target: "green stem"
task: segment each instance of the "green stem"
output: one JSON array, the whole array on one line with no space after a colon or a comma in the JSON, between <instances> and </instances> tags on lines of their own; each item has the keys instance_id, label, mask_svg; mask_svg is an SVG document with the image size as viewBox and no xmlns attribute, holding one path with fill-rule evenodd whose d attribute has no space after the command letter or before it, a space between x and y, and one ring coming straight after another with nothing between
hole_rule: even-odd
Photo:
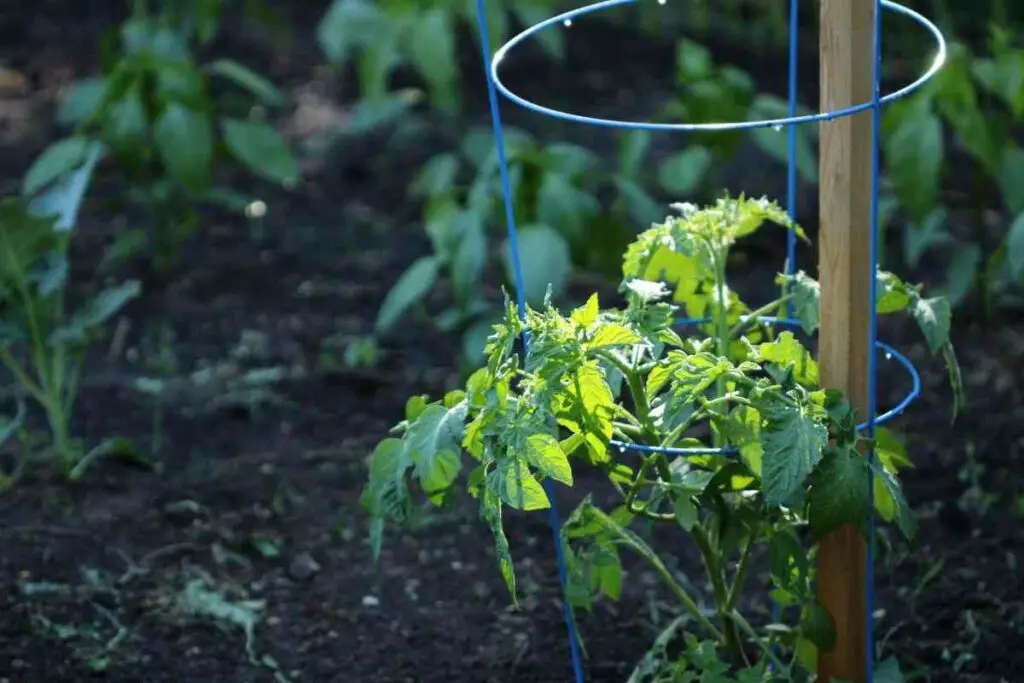
<instances>
[{"instance_id":1,"label":"green stem","mask_svg":"<svg viewBox=\"0 0 1024 683\"><path fill-rule=\"evenodd\" d=\"M712 544L707 532L702 525L698 524L693 527L692 533L703 559L707 575L712 585L714 597L722 623L724 635L723 644L736 663L747 663L735 624L728 609L729 593L725 580L725 576L721 564L721 556Z\"/></svg>"},{"instance_id":2,"label":"green stem","mask_svg":"<svg viewBox=\"0 0 1024 683\"><path fill-rule=\"evenodd\" d=\"M707 411L696 411L688 418L678 425L662 440L661 447L671 447L671 445L678 441L685 431L698 421L709 417Z\"/></svg>"},{"instance_id":3,"label":"green stem","mask_svg":"<svg viewBox=\"0 0 1024 683\"><path fill-rule=\"evenodd\" d=\"M625 533L623 529L616 524L612 523L603 525L606 529L618 536L622 542L639 555L647 560L662 579L666 585L687 611L696 619L698 623L716 639L722 641L724 637L717 627L704 615L695 601L679 584L665 565L657 555L631 535Z\"/></svg>"},{"instance_id":4,"label":"green stem","mask_svg":"<svg viewBox=\"0 0 1024 683\"><path fill-rule=\"evenodd\" d=\"M774 310L779 308L786 303L794 298L795 294L787 294L745 315L744 318L730 329L728 335L729 339L735 338L741 332L751 325L756 324L759 318L766 315Z\"/></svg>"},{"instance_id":5,"label":"green stem","mask_svg":"<svg viewBox=\"0 0 1024 683\"><path fill-rule=\"evenodd\" d=\"M744 587L757 534L755 532L747 541L741 553L733 579L732 584L729 589L726 604L726 610L731 612L735 608Z\"/></svg>"},{"instance_id":6,"label":"green stem","mask_svg":"<svg viewBox=\"0 0 1024 683\"><path fill-rule=\"evenodd\" d=\"M22 368L8 348L0 349L0 359L11 372L15 379L28 394L40 404L45 406L47 402L47 398L43 392L43 387L33 380Z\"/></svg>"},{"instance_id":7,"label":"green stem","mask_svg":"<svg viewBox=\"0 0 1024 683\"><path fill-rule=\"evenodd\" d=\"M653 441L657 441L657 430L651 420L650 415L650 409L640 376L621 359L613 353L603 350L594 350L596 356L607 361L619 370L627 384L636 410L636 416L643 428L645 436Z\"/></svg>"},{"instance_id":8,"label":"green stem","mask_svg":"<svg viewBox=\"0 0 1024 683\"><path fill-rule=\"evenodd\" d=\"M723 358L728 357L730 339L729 332L727 303L725 293L725 288L727 248L720 248L714 261L716 272L716 288L718 303L715 319L715 328L718 355ZM720 376L716 382L716 396L721 397L725 395L725 378ZM718 447L722 446L720 437L716 431L713 437L714 446Z\"/></svg>"},{"instance_id":9,"label":"green stem","mask_svg":"<svg viewBox=\"0 0 1024 683\"><path fill-rule=\"evenodd\" d=\"M730 614L733 623L749 637L751 638L766 657L776 668L779 672L783 672L787 668L758 634L749 623L735 608Z\"/></svg>"}]
</instances>

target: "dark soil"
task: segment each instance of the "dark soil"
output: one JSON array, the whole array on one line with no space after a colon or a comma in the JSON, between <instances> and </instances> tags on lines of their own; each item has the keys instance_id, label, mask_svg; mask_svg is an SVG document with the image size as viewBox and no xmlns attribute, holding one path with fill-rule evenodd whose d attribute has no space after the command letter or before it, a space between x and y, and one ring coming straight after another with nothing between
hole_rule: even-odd
<instances>
[{"instance_id":1,"label":"dark soil","mask_svg":"<svg viewBox=\"0 0 1024 683\"><path fill-rule=\"evenodd\" d=\"M153 472L105 462L76 487L34 474L0 496L0 683L52 683L76 681L217 683L280 680L350 683L561 682L572 680L547 516L512 516L509 533L521 583L522 609L510 609L487 530L478 521L472 500L443 511L424 508L415 529L389 530L379 568L372 564L365 540L368 523L358 502L370 449L400 417L406 396L439 392L458 383L456 345L418 317L382 343L382 364L359 372L323 362L330 338L370 335L377 307L398 275L429 247L404 186L431 143L402 156L371 140L347 146L312 165L302 189L263 196L270 209L259 236L242 219L209 215L170 287L150 290L125 313L83 382L74 431L92 445L112 435L131 437L158 465ZM955 336L971 403L952 427L943 372L912 329L885 325L882 336L906 352L922 371L926 391L896 426L907 437L916 469L906 476L907 495L920 516L920 534L911 548L895 543L877 562L877 635L882 655L895 654L916 680L965 683L1016 683L1024 679L1024 594L1020 568L1024 558L1024 414L1020 364L1024 356L1024 319L1006 317L985 326L959 322ZM582 617L589 682L622 682L671 613L671 603L646 567L630 564L625 598ZM35 112L63 71L82 70L98 27L0 14L0 33L9 37L7 66L30 76L29 84L0 100L0 106ZM81 275L100 260L111 236L134 219L110 208L122 188L104 171L83 216L75 257ZM0 151L8 192L54 131L30 121ZM298 89L319 77L308 25L274 76ZM769 242L735 269L740 289L766 287L781 257L777 244ZM690 549L667 537L656 539L669 561L703 590ZM137 391L134 380L142 376L163 378L169 388L161 403ZM602 490L598 479L584 476L560 504L563 514L585 492ZM275 382L253 382L249 371L269 368L281 374ZM897 374L883 404L907 389ZM217 615L189 610L196 604L222 609ZM26 36L10 27L35 26Z\"/></svg>"}]
</instances>

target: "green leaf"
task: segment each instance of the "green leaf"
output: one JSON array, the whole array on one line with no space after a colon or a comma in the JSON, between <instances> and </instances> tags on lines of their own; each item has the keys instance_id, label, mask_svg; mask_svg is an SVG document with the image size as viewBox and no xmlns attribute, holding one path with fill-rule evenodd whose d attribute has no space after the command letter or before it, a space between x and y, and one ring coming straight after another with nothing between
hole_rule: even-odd
<instances>
[{"instance_id":1,"label":"green leaf","mask_svg":"<svg viewBox=\"0 0 1024 683\"><path fill-rule=\"evenodd\" d=\"M386 296L378 312L375 328L378 333L387 332L398 321L408 308L422 299L431 291L438 273L439 263L435 256L426 256L417 260L404 272Z\"/></svg>"},{"instance_id":2,"label":"green leaf","mask_svg":"<svg viewBox=\"0 0 1024 683\"><path fill-rule=\"evenodd\" d=\"M815 136L813 126L796 126L796 161L797 171L801 179L808 184L816 184L818 180L818 163L814 146ZM789 129L766 128L762 127L750 131L755 143L767 154L780 163L789 164ZM788 103L783 99L768 95L759 95L751 105L749 116L750 120L780 119L789 117ZM802 115L812 113L804 107L798 107L797 114Z\"/></svg>"},{"instance_id":3,"label":"green leaf","mask_svg":"<svg viewBox=\"0 0 1024 683\"><path fill-rule=\"evenodd\" d=\"M526 443L525 456L528 462L536 468L545 476L570 486L574 483L571 467L565 454L556 438L548 434L533 434L527 438Z\"/></svg>"},{"instance_id":4,"label":"green leaf","mask_svg":"<svg viewBox=\"0 0 1024 683\"><path fill-rule=\"evenodd\" d=\"M459 104L457 81L457 63L454 30L447 11L439 6L421 12L417 15L415 28L411 33L409 45L412 59L429 84L432 101L444 111L454 113Z\"/></svg>"},{"instance_id":5,"label":"green leaf","mask_svg":"<svg viewBox=\"0 0 1024 683\"><path fill-rule=\"evenodd\" d=\"M203 110L208 103L208 99L202 74L192 63L165 63L160 65L155 74L158 97L156 101L162 106L175 102L186 105L194 109Z\"/></svg>"},{"instance_id":6,"label":"green leaf","mask_svg":"<svg viewBox=\"0 0 1024 683\"><path fill-rule=\"evenodd\" d=\"M898 660L894 657L889 657L878 664L874 670L873 683L904 683L904 678L900 670Z\"/></svg>"},{"instance_id":7,"label":"green leaf","mask_svg":"<svg viewBox=\"0 0 1024 683\"><path fill-rule=\"evenodd\" d=\"M761 415L756 409L742 404L732 409L726 417L716 418L714 422L714 426L725 440L730 444L738 448L741 457L747 466L755 476L759 477L763 476L763 459L764 453L761 441Z\"/></svg>"},{"instance_id":8,"label":"green leaf","mask_svg":"<svg viewBox=\"0 0 1024 683\"><path fill-rule=\"evenodd\" d=\"M801 325L802 330L807 334L812 334L818 329L820 308L820 288L819 283L802 271L789 278L783 275L777 279L777 283L787 286L789 292L793 294L793 301L794 311Z\"/></svg>"},{"instance_id":9,"label":"green leaf","mask_svg":"<svg viewBox=\"0 0 1024 683\"><path fill-rule=\"evenodd\" d=\"M638 183L624 176L616 176L614 180L615 185L633 221L642 226L649 226L656 222L663 216L661 206L651 198L650 194Z\"/></svg>"},{"instance_id":10,"label":"green leaf","mask_svg":"<svg viewBox=\"0 0 1024 683\"><path fill-rule=\"evenodd\" d=\"M583 174L599 166L600 162L598 157L591 151L581 146L569 143L555 143L544 147L542 164L547 171L569 179L574 180Z\"/></svg>"},{"instance_id":11,"label":"green leaf","mask_svg":"<svg viewBox=\"0 0 1024 683\"><path fill-rule=\"evenodd\" d=\"M90 143L87 138L80 136L73 136L56 141L46 148L35 160L23 179L21 191L23 195L30 196L36 193L70 171L80 166L86 157Z\"/></svg>"},{"instance_id":12,"label":"green leaf","mask_svg":"<svg viewBox=\"0 0 1024 683\"><path fill-rule=\"evenodd\" d=\"M72 343L79 343L84 342L88 333L105 322L117 313L130 301L138 297L141 292L141 284L133 279L119 285L105 289L89 302L79 311L74 314L68 323L54 330L49 339L49 344Z\"/></svg>"},{"instance_id":13,"label":"green leaf","mask_svg":"<svg viewBox=\"0 0 1024 683\"><path fill-rule=\"evenodd\" d=\"M587 344L588 348L594 349L615 346L631 345L636 344L643 343L644 339L628 328L620 324L614 323L610 323L602 325L598 328L591 339Z\"/></svg>"},{"instance_id":14,"label":"green leaf","mask_svg":"<svg viewBox=\"0 0 1024 683\"><path fill-rule=\"evenodd\" d=\"M638 175L642 162L650 146L651 140L651 135L649 131L639 130L630 130L622 135L619 150L618 172L620 176L627 178L633 178Z\"/></svg>"},{"instance_id":15,"label":"green leaf","mask_svg":"<svg viewBox=\"0 0 1024 683\"><path fill-rule=\"evenodd\" d=\"M27 407L24 399L19 396L14 398L17 408L14 416L9 418L6 414L0 414L0 444L2 444L12 437L22 427L27 411Z\"/></svg>"},{"instance_id":16,"label":"green leaf","mask_svg":"<svg viewBox=\"0 0 1024 683\"><path fill-rule=\"evenodd\" d=\"M917 524L912 512L904 496L899 483L895 476L887 471L876 459L869 461L864 458L860 458L867 463L873 475L873 483L876 509L886 521L895 521L897 527L907 540L912 539L916 533Z\"/></svg>"},{"instance_id":17,"label":"green leaf","mask_svg":"<svg viewBox=\"0 0 1024 683\"><path fill-rule=\"evenodd\" d=\"M286 143L272 126L265 123L234 119L222 119L221 124L227 148L231 155L257 175L273 182L288 183L297 182L299 174L297 163Z\"/></svg>"},{"instance_id":18,"label":"green leaf","mask_svg":"<svg viewBox=\"0 0 1024 683\"><path fill-rule=\"evenodd\" d=\"M572 265L569 248L563 236L549 226L543 225L534 225L523 228L518 234L518 251L521 263L523 280L522 287L527 303L537 306L542 303L550 285L553 299L559 297L567 284ZM511 260L511 252L506 239L504 246L504 263L506 275L510 281L514 282L515 278Z\"/></svg>"},{"instance_id":19,"label":"green leaf","mask_svg":"<svg viewBox=\"0 0 1024 683\"><path fill-rule=\"evenodd\" d=\"M913 268L917 267L923 254L930 249L949 243L951 239L949 233L946 229L947 211L945 207L940 205L935 207L919 224L912 223L908 228L903 231L903 245L904 257L908 265Z\"/></svg>"},{"instance_id":20,"label":"green leaf","mask_svg":"<svg viewBox=\"0 0 1024 683\"><path fill-rule=\"evenodd\" d=\"M568 176L553 172L545 172L537 197L537 214L540 221L576 239L586 238L586 222L599 212L601 206L592 195L574 185Z\"/></svg>"},{"instance_id":21,"label":"green leaf","mask_svg":"<svg viewBox=\"0 0 1024 683\"><path fill-rule=\"evenodd\" d=\"M456 224L461 227L461 235L455 253L451 270L452 284L461 300L467 301L473 298L480 284L480 279L486 262L487 248L484 225L480 215L476 211L463 210L456 217Z\"/></svg>"},{"instance_id":22,"label":"green leaf","mask_svg":"<svg viewBox=\"0 0 1024 683\"><path fill-rule=\"evenodd\" d=\"M691 531L698 521L698 511L691 496L687 495L676 495L673 501L675 518L677 523L687 532Z\"/></svg>"},{"instance_id":23,"label":"green leaf","mask_svg":"<svg viewBox=\"0 0 1024 683\"><path fill-rule=\"evenodd\" d=\"M551 17L551 7L546 0L517 0L517 2L508 6L518 18L523 26L532 26ZM565 32L558 30L545 30L535 34L536 40L542 49L555 60L562 61L565 55ZM492 33L490 37L492 41L500 40ZM493 9L492 14L498 14L501 10Z\"/></svg>"},{"instance_id":24,"label":"green leaf","mask_svg":"<svg viewBox=\"0 0 1024 683\"><path fill-rule=\"evenodd\" d=\"M481 500L481 516L487 523L491 530L495 540L496 553L501 573L511 596L514 606L518 606L514 566L507 538L503 530L502 521L501 499L489 490L485 490Z\"/></svg>"},{"instance_id":25,"label":"green leaf","mask_svg":"<svg viewBox=\"0 0 1024 683\"><path fill-rule=\"evenodd\" d=\"M709 51L705 46L690 40L682 39L677 42L676 49L676 61L677 77L680 82L686 82L703 81L712 75L714 65Z\"/></svg>"},{"instance_id":26,"label":"green leaf","mask_svg":"<svg viewBox=\"0 0 1024 683\"><path fill-rule=\"evenodd\" d=\"M875 453L887 472L896 473L902 469L913 468L913 463L909 458L904 445L891 430L883 427L876 427L874 449Z\"/></svg>"},{"instance_id":27,"label":"green leaf","mask_svg":"<svg viewBox=\"0 0 1024 683\"><path fill-rule=\"evenodd\" d=\"M774 582L780 587L788 592L795 592L801 590L801 583L808 573L809 565L806 549L801 545L792 528L782 528L772 532L769 543L768 554L769 572Z\"/></svg>"},{"instance_id":28,"label":"green leaf","mask_svg":"<svg viewBox=\"0 0 1024 683\"><path fill-rule=\"evenodd\" d=\"M70 126L82 123L99 112L109 93L109 80L104 77L97 77L83 79L72 83L58 105L56 116L56 121L61 125Z\"/></svg>"},{"instance_id":29,"label":"green leaf","mask_svg":"<svg viewBox=\"0 0 1024 683\"><path fill-rule=\"evenodd\" d=\"M205 67L211 74L225 78L254 96L264 105L275 107L283 105L284 101L279 90L271 81L238 62L230 59L217 59Z\"/></svg>"},{"instance_id":30,"label":"green leaf","mask_svg":"<svg viewBox=\"0 0 1024 683\"><path fill-rule=\"evenodd\" d=\"M907 309L913 300L911 293L903 282L890 272L878 271L876 277L877 292L876 313L883 315L901 312Z\"/></svg>"},{"instance_id":31,"label":"green leaf","mask_svg":"<svg viewBox=\"0 0 1024 683\"><path fill-rule=\"evenodd\" d=\"M448 152L432 156L417 174L410 186L410 191L416 198L429 198L452 192L461 164L459 158L454 153Z\"/></svg>"},{"instance_id":32,"label":"green leaf","mask_svg":"<svg viewBox=\"0 0 1024 683\"><path fill-rule=\"evenodd\" d=\"M887 169L898 199L912 221L922 221L937 203L940 173L943 167L944 151L941 122L933 110L930 98L916 98L898 104L907 109L901 124L883 138Z\"/></svg>"},{"instance_id":33,"label":"green leaf","mask_svg":"<svg viewBox=\"0 0 1024 683\"><path fill-rule=\"evenodd\" d=\"M844 525L849 523L862 529L871 511L869 500L871 481L868 460L849 448L829 450L814 477L808 499L810 528L815 539L820 539Z\"/></svg>"},{"instance_id":34,"label":"green leaf","mask_svg":"<svg viewBox=\"0 0 1024 683\"><path fill-rule=\"evenodd\" d=\"M911 312L921 330L932 353L936 353L949 341L952 313L949 301L942 297L925 299L916 299Z\"/></svg>"},{"instance_id":35,"label":"green leaf","mask_svg":"<svg viewBox=\"0 0 1024 683\"><path fill-rule=\"evenodd\" d=\"M835 623L832 616L826 608L816 601L804 606L800 619L800 628L802 635L810 641L821 650L826 652L832 650L835 644Z\"/></svg>"},{"instance_id":36,"label":"green leaf","mask_svg":"<svg viewBox=\"0 0 1024 683\"><path fill-rule=\"evenodd\" d=\"M948 266L946 281L941 291L951 306L958 306L974 288L983 265L984 256L980 245L976 244L961 244L955 252Z\"/></svg>"},{"instance_id":37,"label":"green leaf","mask_svg":"<svg viewBox=\"0 0 1024 683\"><path fill-rule=\"evenodd\" d=\"M364 0L334 0L317 27L317 38L320 46L329 60L336 65L344 66L352 49L367 45L379 39L381 31L387 28L388 20L380 11L375 4Z\"/></svg>"},{"instance_id":38,"label":"green leaf","mask_svg":"<svg viewBox=\"0 0 1024 683\"><path fill-rule=\"evenodd\" d=\"M711 166L713 160L711 152L707 148L700 146L691 146L683 151L668 157L659 166L658 177L661 187L671 194L682 197L696 192Z\"/></svg>"},{"instance_id":39,"label":"green leaf","mask_svg":"<svg viewBox=\"0 0 1024 683\"><path fill-rule=\"evenodd\" d=\"M817 387L819 380L819 374L818 365L808 350L797 340L792 332L786 331L780 334L776 341L762 344L757 347L758 353L763 360L780 366L787 369L792 367L794 379L802 384Z\"/></svg>"},{"instance_id":40,"label":"green leaf","mask_svg":"<svg viewBox=\"0 0 1024 683\"><path fill-rule=\"evenodd\" d=\"M127 89L120 99L116 100L102 118L102 122L107 136L118 148L124 148L136 144L144 138L148 127L145 106L143 102L141 86L137 82Z\"/></svg>"},{"instance_id":41,"label":"green leaf","mask_svg":"<svg viewBox=\"0 0 1024 683\"><path fill-rule=\"evenodd\" d=\"M1017 282L1024 280L1024 210L1015 219L1010 229L1006 240L1007 252L1007 262L1009 266L1011 275Z\"/></svg>"},{"instance_id":42,"label":"green leaf","mask_svg":"<svg viewBox=\"0 0 1024 683\"><path fill-rule=\"evenodd\" d=\"M441 404L431 404L424 409L410 426L404 440L407 459L414 464L414 472L425 492L433 498L451 485L459 473L461 447L468 407L467 403L461 402L452 408L447 408Z\"/></svg>"},{"instance_id":43,"label":"green leaf","mask_svg":"<svg viewBox=\"0 0 1024 683\"><path fill-rule=\"evenodd\" d=\"M766 504L773 507L783 505L791 495L797 491L817 464L821 461L822 453L828 442L828 432L826 427L818 423L807 413L806 409L787 406L775 409L766 415L767 420L762 432L764 449L762 471L763 490Z\"/></svg>"},{"instance_id":44,"label":"green leaf","mask_svg":"<svg viewBox=\"0 0 1024 683\"><path fill-rule=\"evenodd\" d=\"M26 279L36 285L37 296L46 297L60 290L67 280L69 269L68 259L64 254L55 251L47 254L26 273Z\"/></svg>"},{"instance_id":45,"label":"green leaf","mask_svg":"<svg viewBox=\"0 0 1024 683\"><path fill-rule=\"evenodd\" d=\"M205 115L176 102L167 105L156 122L154 130L155 143L165 167L171 176L191 191L197 193L203 192L209 186L212 169L213 155L213 128L210 119Z\"/></svg>"},{"instance_id":46,"label":"green leaf","mask_svg":"<svg viewBox=\"0 0 1024 683\"><path fill-rule=\"evenodd\" d=\"M1024 149L1018 146L1014 146L1004 151L999 175L997 179L1001 189L1002 198L1011 214L1024 212Z\"/></svg>"},{"instance_id":47,"label":"green leaf","mask_svg":"<svg viewBox=\"0 0 1024 683\"><path fill-rule=\"evenodd\" d=\"M87 151L85 161L70 173L64 176L47 190L33 198L29 206L29 212L35 216L48 218L55 221L51 228L56 232L64 232L73 229L77 222L78 213L95 168L104 151L103 144L94 140Z\"/></svg>"},{"instance_id":48,"label":"green leaf","mask_svg":"<svg viewBox=\"0 0 1024 683\"><path fill-rule=\"evenodd\" d=\"M69 479L73 481L80 480L92 464L101 460L113 459L122 461L143 469L152 470L154 466L131 439L124 437L113 437L106 439L84 454L68 474Z\"/></svg>"},{"instance_id":49,"label":"green leaf","mask_svg":"<svg viewBox=\"0 0 1024 683\"><path fill-rule=\"evenodd\" d=\"M550 502L543 488L531 472L525 460L517 458L500 461L497 469L488 474L488 488L498 494L504 503L515 509L526 511L532 511L550 508Z\"/></svg>"},{"instance_id":50,"label":"green leaf","mask_svg":"<svg viewBox=\"0 0 1024 683\"><path fill-rule=\"evenodd\" d=\"M368 484L360 498L361 503L373 518L370 530L370 544L374 562L379 558L382 542L384 520L388 519L401 523L407 520L411 511L411 499L405 479L405 474L412 466L402 440L394 438L387 438L380 442L375 448L370 457L370 468Z\"/></svg>"}]
</instances>

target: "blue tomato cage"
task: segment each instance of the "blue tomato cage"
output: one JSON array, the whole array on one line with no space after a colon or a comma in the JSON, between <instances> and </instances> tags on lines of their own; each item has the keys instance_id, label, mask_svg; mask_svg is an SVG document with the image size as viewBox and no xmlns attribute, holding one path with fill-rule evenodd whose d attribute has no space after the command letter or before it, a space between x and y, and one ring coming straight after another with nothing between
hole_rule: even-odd
<instances>
[{"instance_id":1,"label":"blue tomato cage","mask_svg":"<svg viewBox=\"0 0 1024 683\"><path fill-rule=\"evenodd\" d=\"M522 272L498 94L528 110L560 120L616 129L692 133L750 130L769 127L788 130L787 207L790 217L795 219L797 177L796 154L796 128L800 125L828 121L871 110L873 114L871 225L871 260L877 270L878 252L879 145L880 112L882 107L919 89L941 69L947 58L947 43L936 25L920 13L890 0L875 0L874 53L874 86L872 99L843 109L797 116L797 46L798 0L790 0L788 56L788 116L781 118L732 122L675 123L619 120L581 115L548 107L529 100L511 91L501 80L500 68L511 51L543 30L560 25L569 26L575 18L620 6L635 4L640 0L605 0L568 11L535 24L511 38L490 57L490 43L483 0L477 0L477 14L493 129L499 162L508 236L520 315L525 318L525 302ZM920 395L921 383L919 374L907 357L877 339L877 315L872 315L867 332L870 346L877 351L868 358L868 419L857 427L873 438L875 428L902 413ZM927 69L912 83L887 95L881 95L881 40L882 10L905 16L929 33L936 43L935 57ZM911 389L892 409L877 415L876 365L879 354L898 363L910 377ZM612 445L622 450L664 453L671 456L732 455L736 450L725 448L665 448L613 441ZM544 483L551 503L550 515L560 582L563 590L566 584L566 567L559 536L561 526L553 484L549 479ZM563 600L575 683L584 683L578 635L569 603ZM874 519L869 521L866 594L868 615L874 611L873 552ZM872 655L874 638L872 619L867 619L868 679L873 678L874 662ZM795 234L787 234L787 273L795 273ZM760 317L760 321L788 327L798 327L790 304L788 318ZM877 308L876 278L871 278L869 297L872 312ZM687 319L681 325L699 324L703 320Z\"/></svg>"}]
</instances>

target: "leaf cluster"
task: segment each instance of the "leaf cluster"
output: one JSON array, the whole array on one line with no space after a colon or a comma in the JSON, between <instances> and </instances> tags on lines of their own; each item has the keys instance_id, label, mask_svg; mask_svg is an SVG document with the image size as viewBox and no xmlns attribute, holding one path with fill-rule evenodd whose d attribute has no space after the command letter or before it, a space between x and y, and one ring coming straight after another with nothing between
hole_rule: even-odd
<instances>
[{"instance_id":1,"label":"leaf cluster","mask_svg":"<svg viewBox=\"0 0 1024 683\"><path fill-rule=\"evenodd\" d=\"M198 216L192 207L196 201L236 204L241 201L230 192L214 186L214 172L219 157L229 157L260 178L277 183L296 183L299 171L287 144L269 123L240 114L253 106L278 107L284 100L273 83L234 60L220 59L202 65L197 51L215 29L221 2L198 1L190 14L177 3L163 3L159 11L149 11L143 3L136 3L134 12L108 39L102 75L74 82L59 105L57 122L74 128L74 133L51 144L35 161L23 181L22 194L32 197L81 165L92 141L100 141L133 185L133 193L149 211L153 224L152 248L160 271L169 267L181 245L197 226ZM220 80L247 96L237 115L214 97L214 80ZM137 243L144 240L134 235L122 237Z\"/></svg>"},{"instance_id":2,"label":"leaf cluster","mask_svg":"<svg viewBox=\"0 0 1024 683\"><path fill-rule=\"evenodd\" d=\"M806 237L776 203L743 197L722 199L710 206L676 205L680 214L646 230L627 248L623 261L625 308L601 308L596 294L583 305L564 314L547 299L541 307L521 309L509 301L485 348L486 365L471 375L465 387L434 403L421 396L409 400L405 418L375 450L363 502L373 517L371 539L375 558L379 554L384 521L406 522L413 513L409 475L435 504L444 504L458 487L465 454L471 464L463 486L479 502L481 518L493 532L501 571L515 602L516 586L511 550L501 522L504 509L531 511L549 508L552 482L572 485L578 464L600 468L622 499L619 507L607 514L586 498L565 522L561 536L568 569L567 598L573 606L588 608L597 596L620 597L623 577L618 550L624 547L645 559L666 582L691 617L728 652L733 665L751 668L743 643L752 639L770 660L778 644L793 655L779 670L813 670L818 650L831 648L835 634L829 613L816 602L806 546L847 524L863 530L873 515L896 526L909 540L916 524L900 486L897 472L911 465L900 443L881 428L872 441L861 435L855 410L839 391L821 387L817 362L792 330L778 330L760 319L792 300L805 331L814 332L818 318L818 286L806 273L779 277L784 293L776 300L753 311L724 282L730 247L769 222ZM720 622L712 624L655 553L629 526L637 519L674 523L689 532L704 559ZM879 313L907 312L919 323L931 349L945 355L959 397L958 370L949 339L949 306L943 299L928 299L890 273L879 273ZM736 609L755 546L768 553L775 601L801 613L797 626L777 624L759 635ZM675 330L681 313L698 320L698 335L683 337Z\"/></svg>"}]
</instances>

